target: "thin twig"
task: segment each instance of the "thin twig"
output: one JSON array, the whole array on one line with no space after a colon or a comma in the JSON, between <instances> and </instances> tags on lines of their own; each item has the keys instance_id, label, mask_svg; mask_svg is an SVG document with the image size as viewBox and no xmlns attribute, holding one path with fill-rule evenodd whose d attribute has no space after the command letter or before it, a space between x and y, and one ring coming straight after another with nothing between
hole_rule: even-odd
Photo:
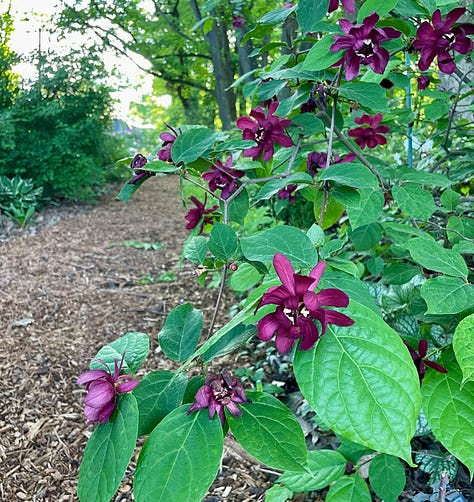
<instances>
[{"instance_id":1,"label":"thin twig","mask_svg":"<svg viewBox=\"0 0 474 502\"><path fill-rule=\"evenodd\" d=\"M437 502L445 502L446 498L446 494L447 486L449 482L449 478L448 473L445 469L443 472L442 470L441 476L438 494Z\"/></svg>"}]
</instances>

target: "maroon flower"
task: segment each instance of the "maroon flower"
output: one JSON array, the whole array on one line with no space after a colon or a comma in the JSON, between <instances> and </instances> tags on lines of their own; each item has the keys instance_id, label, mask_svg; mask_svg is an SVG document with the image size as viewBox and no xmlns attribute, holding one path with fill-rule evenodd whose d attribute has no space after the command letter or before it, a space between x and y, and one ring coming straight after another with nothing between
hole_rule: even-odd
<instances>
[{"instance_id":1,"label":"maroon flower","mask_svg":"<svg viewBox=\"0 0 474 502\"><path fill-rule=\"evenodd\" d=\"M341 3L343 8L346 12L351 13L355 12L355 5L354 0L341 0ZM334 11L338 9L339 4L339 0L330 0L329 3L328 11L329 13Z\"/></svg>"},{"instance_id":2,"label":"maroon flower","mask_svg":"<svg viewBox=\"0 0 474 502\"><path fill-rule=\"evenodd\" d=\"M417 30L416 39L413 44L413 48L420 51L420 59L417 65L421 71L427 70L433 61L437 56L439 71L449 74L453 73L456 67L453 57L453 53L468 54L473 48L473 42L466 35L474 33L474 24L470 23L462 23L453 28L454 23L463 15L466 10L465 8L456 8L448 13L444 21L438 8L432 15L432 25L427 21L422 22Z\"/></svg>"},{"instance_id":3,"label":"maroon flower","mask_svg":"<svg viewBox=\"0 0 474 502\"><path fill-rule=\"evenodd\" d=\"M239 16L234 16L232 20L232 27L235 29L241 29L245 27L245 21L243 17Z\"/></svg>"},{"instance_id":4,"label":"maroon flower","mask_svg":"<svg viewBox=\"0 0 474 502\"><path fill-rule=\"evenodd\" d=\"M184 218L188 221L186 228L188 230L193 230L200 222L200 229L199 234L202 233L205 225L214 221L210 217L205 216L212 213L220 207L215 204L212 208L206 209L205 207L207 200L207 194L203 203L201 203L196 197L192 196L189 199L194 203L196 207L190 209Z\"/></svg>"},{"instance_id":5,"label":"maroon flower","mask_svg":"<svg viewBox=\"0 0 474 502\"><path fill-rule=\"evenodd\" d=\"M229 198L232 193L237 189L238 185L236 179L240 178L244 176L244 172L232 168L233 159L230 155L224 165L220 160L216 160L214 165L211 166L209 170L202 175L202 179L209 182L209 188L213 193L217 190L221 190L221 198L225 200Z\"/></svg>"},{"instance_id":6,"label":"maroon flower","mask_svg":"<svg viewBox=\"0 0 474 502\"><path fill-rule=\"evenodd\" d=\"M194 402L187 412L189 414L197 410L202 410L207 408L209 412L209 418L212 419L217 412L222 425L225 423L225 415L224 408L227 408L230 413L235 417L239 417L243 414L238 405L252 402L246 398L245 390L240 382L232 379L232 375L228 372L225 372L219 376L212 373L207 374L205 385L197 391Z\"/></svg>"},{"instance_id":7,"label":"maroon flower","mask_svg":"<svg viewBox=\"0 0 474 502\"><path fill-rule=\"evenodd\" d=\"M417 370L419 376L420 384L421 384L426 372L426 366L430 367L442 373L448 373L447 369L440 365L435 362L431 361L425 359L427 354L428 344L427 339L421 339L418 344L418 352L413 349L404 339L403 341L409 351Z\"/></svg>"},{"instance_id":8,"label":"maroon flower","mask_svg":"<svg viewBox=\"0 0 474 502\"><path fill-rule=\"evenodd\" d=\"M173 144L177 137L177 134L173 131L174 134L165 131L160 134L160 138L162 141L162 148L156 153L159 159L165 162L172 162L171 153L171 149Z\"/></svg>"},{"instance_id":9,"label":"maroon flower","mask_svg":"<svg viewBox=\"0 0 474 502\"><path fill-rule=\"evenodd\" d=\"M284 188L279 191L277 195L279 199L288 199L289 203L293 203L296 199L296 193L297 185L295 184L289 184Z\"/></svg>"},{"instance_id":10,"label":"maroon flower","mask_svg":"<svg viewBox=\"0 0 474 502\"><path fill-rule=\"evenodd\" d=\"M327 164L327 152L319 152L313 151L308 155L307 160L306 167L307 171L310 175L314 177L319 169L325 169ZM350 162L355 159L355 154L351 153L346 154L342 159L338 154L334 154L334 159L330 165L338 164L343 163Z\"/></svg>"},{"instance_id":11,"label":"maroon flower","mask_svg":"<svg viewBox=\"0 0 474 502\"><path fill-rule=\"evenodd\" d=\"M274 254L273 265L283 285L270 288L263 296L258 308L268 304L273 304L277 305L276 311L265 316L258 323L258 335L261 340L268 341L276 334L276 347L282 353L289 352L296 340L301 339L300 350L307 350L312 348L320 336L324 335L328 324L335 324L339 326L349 326L355 323L352 319L342 313L324 308L328 306L339 307L347 307L350 298L341 290L334 288L324 289L316 293L314 291L326 266L326 261L321 261L315 266L308 276L296 274L288 258L281 254ZM322 329L319 330L314 320L318 320Z\"/></svg>"},{"instance_id":12,"label":"maroon flower","mask_svg":"<svg viewBox=\"0 0 474 502\"><path fill-rule=\"evenodd\" d=\"M257 146L244 150L243 154L247 157L252 157L253 160L257 160L263 152L263 160L267 161L274 155L274 143L277 143L284 147L289 147L293 145L293 141L285 133L284 128L290 125L292 121L285 119L281 119L273 114L279 105L278 101L273 101L268 108L268 113L266 116L263 109L259 106L251 110L250 117L245 116L238 118L236 124L243 132L243 139L256 141Z\"/></svg>"},{"instance_id":13,"label":"maroon flower","mask_svg":"<svg viewBox=\"0 0 474 502\"><path fill-rule=\"evenodd\" d=\"M132 379L132 375L120 375L124 357L122 355L122 359L119 365L117 358L114 362L114 369L113 374L109 367L105 362L98 360L107 370L90 370L83 373L77 378L77 384L86 384L87 394L85 401L85 414L91 423L106 423L115 408L118 393L131 392L137 386L139 382Z\"/></svg>"},{"instance_id":14,"label":"maroon flower","mask_svg":"<svg viewBox=\"0 0 474 502\"><path fill-rule=\"evenodd\" d=\"M389 132L389 127L379 125L383 117L381 113L379 113L374 116L372 116L365 114L360 117L354 119L355 124L364 125L364 127L359 127L349 130L348 135L354 138L355 141L362 150L367 146L369 148L374 148L378 145L386 145L386 138L382 134Z\"/></svg>"},{"instance_id":15,"label":"maroon flower","mask_svg":"<svg viewBox=\"0 0 474 502\"><path fill-rule=\"evenodd\" d=\"M147 163L147 158L141 154L137 153L132 160L130 166L135 172L135 176L127 183L132 184L136 184L139 180L143 178L147 178L156 174L142 169Z\"/></svg>"},{"instance_id":16,"label":"maroon flower","mask_svg":"<svg viewBox=\"0 0 474 502\"><path fill-rule=\"evenodd\" d=\"M378 14L374 13L364 19L362 23L355 25L346 19L339 20L339 24L345 35L333 35L335 39L334 43L330 48L331 52L336 52L340 50L345 50L344 56L334 65L336 66L345 63L345 75L347 80L351 80L358 76L360 65L368 65L376 73L381 74L384 72L390 56L388 51L379 44L391 39L400 37L401 32L389 27L375 28L376 23L380 20Z\"/></svg>"},{"instance_id":17,"label":"maroon flower","mask_svg":"<svg viewBox=\"0 0 474 502\"><path fill-rule=\"evenodd\" d=\"M429 85L430 83L430 77L427 75L423 75L417 78L417 87L419 91L425 90Z\"/></svg>"}]
</instances>

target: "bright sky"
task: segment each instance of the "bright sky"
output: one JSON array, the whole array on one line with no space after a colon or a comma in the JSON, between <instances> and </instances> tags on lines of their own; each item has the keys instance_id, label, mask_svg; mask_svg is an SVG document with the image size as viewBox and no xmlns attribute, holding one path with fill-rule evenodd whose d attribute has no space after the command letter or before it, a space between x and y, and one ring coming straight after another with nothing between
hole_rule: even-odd
<instances>
[{"instance_id":1,"label":"bright sky","mask_svg":"<svg viewBox=\"0 0 474 502\"><path fill-rule=\"evenodd\" d=\"M39 45L39 31L42 26L47 26L49 17L60 9L61 0L0 0L0 11L5 12L11 2L14 23L14 30L11 40L11 49L21 56L26 56L37 50ZM104 59L109 72L115 66L123 74L127 76L134 87L137 83L141 84L139 89L129 88L116 92L114 97L120 101L116 109L116 113L119 118L127 119L129 104L133 101L140 101L141 95L151 92L152 78L141 71L130 61L126 58L118 58L108 52ZM83 45L84 39L79 33L70 37L59 45L56 39L44 30L41 30L41 45L42 49L54 48L55 52L68 50L68 46ZM19 73L26 78L35 77L35 66L23 63L14 68Z\"/></svg>"}]
</instances>

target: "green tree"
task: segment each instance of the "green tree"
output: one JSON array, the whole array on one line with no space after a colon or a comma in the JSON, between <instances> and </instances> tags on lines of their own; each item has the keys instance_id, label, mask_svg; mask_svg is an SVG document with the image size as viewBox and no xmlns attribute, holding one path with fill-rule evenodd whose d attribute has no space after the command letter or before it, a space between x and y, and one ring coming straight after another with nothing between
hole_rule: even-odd
<instances>
[{"instance_id":1,"label":"green tree","mask_svg":"<svg viewBox=\"0 0 474 502\"><path fill-rule=\"evenodd\" d=\"M16 54L9 47L10 38L13 31L13 21L10 12L10 5L7 11L0 14L0 110L8 108L12 105L18 91L19 77L12 70L12 66L17 62L18 58Z\"/></svg>"}]
</instances>

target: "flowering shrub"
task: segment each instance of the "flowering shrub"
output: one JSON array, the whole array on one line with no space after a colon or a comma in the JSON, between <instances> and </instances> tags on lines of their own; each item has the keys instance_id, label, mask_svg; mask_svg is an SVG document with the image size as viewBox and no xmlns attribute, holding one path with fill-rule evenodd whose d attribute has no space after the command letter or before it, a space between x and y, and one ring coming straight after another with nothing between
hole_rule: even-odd
<instances>
[{"instance_id":1,"label":"flowering shrub","mask_svg":"<svg viewBox=\"0 0 474 502\"><path fill-rule=\"evenodd\" d=\"M327 501L371 501L369 487L359 469L370 460L368 481L378 498L395 501L405 485L405 468L428 469L423 451L412 452L412 438L432 433L439 450L429 452L431 473L444 471L444 450L472 473L474 469L474 292L471 265L474 252L474 226L472 222L472 137L468 136L469 117L458 110L462 100L472 99L472 67L465 69L458 61L472 50L473 24L457 23L465 11L440 2L440 9L430 12L431 2L364 2L351 22L345 15L357 10L357 3L325 1L288 4L255 22L254 43L293 15L300 28L289 51L280 56L271 43L261 50L269 52L270 64L254 72L254 81L245 85L245 97L253 103L248 116L240 117L232 134L186 126L162 134L158 157L150 160L139 154L130 161L134 175L118 196L126 202L150 175L179 175L193 205L182 222L191 231L182 255L201 269L221 270L220 290L230 286L241 294L238 314L216 331L214 323L220 304L204 334L203 313L187 303L173 308L158 336L162 354L180 364L176 371L155 371L142 376L136 388L130 379L149 352L148 335L130 332L99 351L97 359L116 366L113 374L93 366L78 381L87 384L86 415L98 424L86 447L80 471L78 493L81 501L107 501L115 494L140 436L143 442L134 477L134 496L136 501L200 501L218 473L223 449L223 437L229 430L248 453L281 474L265 498L270 501L287 500L295 494L329 487ZM243 346L254 338L285 353L303 399L318 425L332 430L342 442L338 450L308 448L304 433L293 411L271 394L242 384L219 359ZM272 214L264 227L248 220L247 214ZM438 70L457 79L439 88ZM251 20L233 15L234 25L251 29ZM202 369L202 375L191 377L190 370ZM117 365L116 354L124 354L122 366ZM305 217L296 220L298 208Z\"/></svg>"}]
</instances>

